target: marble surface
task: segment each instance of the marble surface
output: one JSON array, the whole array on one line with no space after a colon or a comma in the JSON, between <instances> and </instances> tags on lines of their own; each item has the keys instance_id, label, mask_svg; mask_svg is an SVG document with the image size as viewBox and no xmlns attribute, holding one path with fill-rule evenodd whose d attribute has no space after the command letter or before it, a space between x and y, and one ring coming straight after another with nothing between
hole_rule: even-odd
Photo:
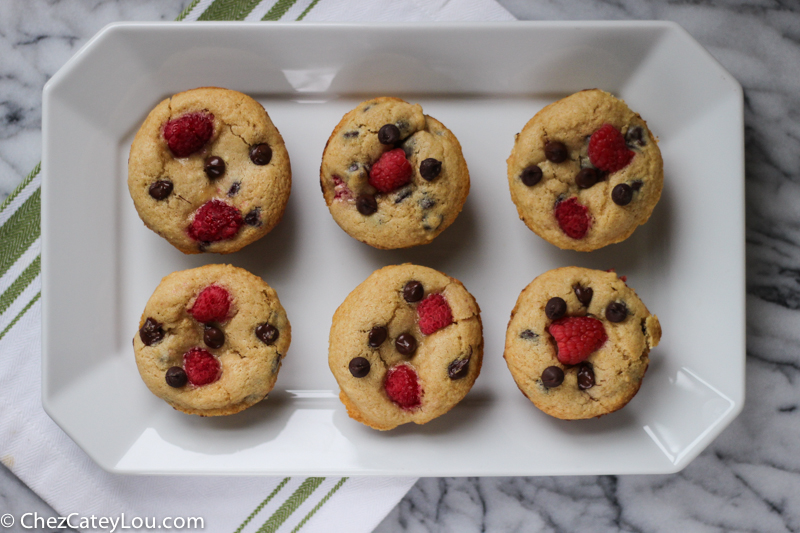
<instances>
[{"instance_id":1,"label":"marble surface","mask_svg":"<svg viewBox=\"0 0 800 533\"><path fill-rule=\"evenodd\" d=\"M581 0L498 0L518 18L534 20L623 19L656 19L677 21L741 82L745 91L747 224L747 400L743 412L704 453L678 475L638 476L422 479L378 527L377 532L578 531L606 532L739 531L778 532L800 530L800 322L800 108L800 3L777 0L697 0L685 1L623 0L588 2ZM0 0L0 201L7 196L39 160L41 153L41 89L46 80L105 23L121 20L173 20L186 3L155 0ZM52 512L5 468L0 466L0 509ZM723 192L708 201L725 201Z\"/></svg>"}]
</instances>

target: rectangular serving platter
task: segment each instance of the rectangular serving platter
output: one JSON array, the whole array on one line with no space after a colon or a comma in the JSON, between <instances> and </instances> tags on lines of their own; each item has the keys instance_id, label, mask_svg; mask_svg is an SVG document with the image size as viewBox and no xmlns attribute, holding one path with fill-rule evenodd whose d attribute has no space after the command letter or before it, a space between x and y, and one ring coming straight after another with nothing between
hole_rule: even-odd
<instances>
[{"instance_id":1,"label":"rectangular serving platter","mask_svg":"<svg viewBox=\"0 0 800 533\"><path fill-rule=\"evenodd\" d=\"M738 415L744 403L744 182L742 93L739 84L678 25L662 22L532 22L410 25L187 23L110 24L49 81L43 95L43 405L48 414L103 468L118 473L466 476L662 473L680 471ZM284 220L265 238L232 255L184 255L141 224L127 190L127 157L133 136L152 106L171 94L200 86L221 86L245 92L262 102L286 141L293 169L293 189ZM407 425L388 432L376 432L348 418L327 364L328 333L334 311L350 291L378 267L406 262L427 265L460 279L481 305L485 342L484 368L472 391L451 412L423 426ZM577 90L599 87L625 99L658 136L665 163L665 191L649 222L626 241L591 253L561 251L530 232L518 218L508 190L505 163L517 132L543 106ZM292 323L293 342L269 399L233 417L203 418L178 413L148 391L136 370L131 344L143 306L162 277L174 271L224 261L257 273L277 290ZM638 395L622 411L597 419L573 422L556 420L538 411L518 390L502 358L506 325L519 292L540 272L567 264L618 271L660 318L664 333ZM465 208L455 223L430 245L395 251L378 251L349 237L331 219L319 189L319 163L326 140L342 115L363 99L390 94L419 104L458 136L469 166L472 186Z\"/></svg>"}]
</instances>

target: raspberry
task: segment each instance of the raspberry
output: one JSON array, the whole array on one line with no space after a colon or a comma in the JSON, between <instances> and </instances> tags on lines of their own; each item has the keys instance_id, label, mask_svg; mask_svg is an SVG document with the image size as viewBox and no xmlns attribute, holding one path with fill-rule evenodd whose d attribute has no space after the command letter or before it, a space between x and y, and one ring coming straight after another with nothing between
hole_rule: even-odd
<instances>
[{"instance_id":1,"label":"raspberry","mask_svg":"<svg viewBox=\"0 0 800 533\"><path fill-rule=\"evenodd\" d=\"M429 296L420 302L417 307L418 321L419 328L423 334L429 335L453 323L452 313L449 305L445 299L441 294L434 294Z\"/></svg>"},{"instance_id":2,"label":"raspberry","mask_svg":"<svg viewBox=\"0 0 800 533\"><path fill-rule=\"evenodd\" d=\"M596 167L607 172L615 172L623 168L629 164L635 153L627 148L624 138L620 132L610 124L605 124L592 134L589 141L588 149L588 153L591 163Z\"/></svg>"},{"instance_id":3,"label":"raspberry","mask_svg":"<svg viewBox=\"0 0 800 533\"><path fill-rule=\"evenodd\" d=\"M200 150L209 140L213 133L213 115L205 112L198 112L184 115L167 123L164 128L163 134L170 150L176 157L186 157Z\"/></svg>"},{"instance_id":4,"label":"raspberry","mask_svg":"<svg viewBox=\"0 0 800 533\"><path fill-rule=\"evenodd\" d=\"M399 365L389 370L386 377L384 385L387 394L391 400L402 408L408 410L418 407L421 403L420 399L422 392L419 386L417 375L413 368L408 365Z\"/></svg>"},{"instance_id":5,"label":"raspberry","mask_svg":"<svg viewBox=\"0 0 800 533\"><path fill-rule=\"evenodd\" d=\"M408 161L402 148L397 148L384 153L372 167L370 171L369 179L369 183L379 191L385 193L390 192L408 183L411 179L413 173L413 169Z\"/></svg>"},{"instance_id":6,"label":"raspberry","mask_svg":"<svg viewBox=\"0 0 800 533\"><path fill-rule=\"evenodd\" d=\"M548 327L548 331L557 342L557 357L562 364L571 365L577 364L583 361L590 355L604 344L607 338L602 322L596 318L583 316L584 317L566 317L555 321Z\"/></svg>"},{"instance_id":7,"label":"raspberry","mask_svg":"<svg viewBox=\"0 0 800 533\"><path fill-rule=\"evenodd\" d=\"M200 323L222 322L226 319L230 308L230 296L227 290L217 285L210 285L202 290L195 301L192 307L188 312Z\"/></svg>"},{"instance_id":8,"label":"raspberry","mask_svg":"<svg viewBox=\"0 0 800 533\"><path fill-rule=\"evenodd\" d=\"M219 241L233 237L238 232L244 221L238 209L219 200L215 199L206 203L198 209L188 229L188 233L191 238L198 241L209 242Z\"/></svg>"},{"instance_id":9,"label":"raspberry","mask_svg":"<svg viewBox=\"0 0 800 533\"><path fill-rule=\"evenodd\" d=\"M332 178L334 183L334 191L335 193L334 200L341 200L346 201L352 199L352 195L351 191L345 182L338 176L334 175Z\"/></svg>"},{"instance_id":10,"label":"raspberry","mask_svg":"<svg viewBox=\"0 0 800 533\"><path fill-rule=\"evenodd\" d=\"M200 348L193 348L183 355L183 367L190 383L195 386L202 386L212 383L218 379L220 374L220 363L213 355L204 349Z\"/></svg>"},{"instance_id":11,"label":"raspberry","mask_svg":"<svg viewBox=\"0 0 800 533\"><path fill-rule=\"evenodd\" d=\"M558 202L555 207L555 216L560 227L565 234L574 239L580 239L584 237L590 226L590 219L587 208L578 202L576 196L564 201Z\"/></svg>"}]
</instances>

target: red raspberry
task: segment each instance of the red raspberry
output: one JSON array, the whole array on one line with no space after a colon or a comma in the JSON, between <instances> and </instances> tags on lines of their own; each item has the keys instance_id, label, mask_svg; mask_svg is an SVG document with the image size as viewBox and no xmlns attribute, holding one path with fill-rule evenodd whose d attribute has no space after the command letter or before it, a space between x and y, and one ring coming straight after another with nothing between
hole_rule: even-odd
<instances>
[{"instance_id":1,"label":"red raspberry","mask_svg":"<svg viewBox=\"0 0 800 533\"><path fill-rule=\"evenodd\" d=\"M402 148L397 148L384 153L372 167L370 171L369 179L369 183L379 191L385 193L390 192L408 183L411 179L413 173L413 169L408 161Z\"/></svg>"},{"instance_id":2,"label":"red raspberry","mask_svg":"<svg viewBox=\"0 0 800 533\"><path fill-rule=\"evenodd\" d=\"M227 318L230 307L230 296L227 290L217 285L210 285L202 290L195 301L192 307L188 312L199 322L203 323L218 322L222 322Z\"/></svg>"},{"instance_id":3,"label":"red raspberry","mask_svg":"<svg viewBox=\"0 0 800 533\"><path fill-rule=\"evenodd\" d=\"M596 318L583 316L584 317L565 317L553 322L548 328L548 332L553 336L557 344L557 357L562 364L571 365L577 364L583 361L590 355L604 344L607 338L602 322Z\"/></svg>"},{"instance_id":4,"label":"red raspberry","mask_svg":"<svg viewBox=\"0 0 800 533\"><path fill-rule=\"evenodd\" d=\"M624 138L620 132L610 124L605 124L592 134L589 141L588 149L588 153L591 163L596 167L607 172L615 172L623 168L629 164L636 153L627 148Z\"/></svg>"},{"instance_id":5,"label":"red raspberry","mask_svg":"<svg viewBox=\"0 0 800 533\"><path fill-rule=\"evenodd\" d=\"M199 112L187 114L166 123L163 134L170 150L175 157L186 157L200 150L209 140L213 133L213 123L214 117L211 113Z\"/></svg>"},{"instance_id":6,"label":"red raspberry","mask_svg":"<svg viewBox=\"0 0 800 533\"><path fill-rule=\"evenodd\" d=\"M555 216L560 227L565 234L574 239L580 239L584 237L590 226L590 220L587 207L579 203L575 196L564 201L558 202L555 207Z\"/></svg>"},{"instance_id":7,"label":"red raspberry","mask_svg":"<svg viewBox=\"0 0 800 533\"><path fill-rule=\"evenodd\" d=\"M423 334L429 335L453 323L453 316L449 305L445 299L441 294L434 294L429 296L420 302L417 307L418 321L419 328Z\"/></svg>"},{"instance_id":8,"label":"red raspberry","mask_svg":"<svg viewBox=\"0 0 800 533\"><path fill-rule=\"evenodd\" d=\"M183 355L183 367L190 383L195 386L203 386L214 382L219 379L221 367L219 361L210 353L204 349L200 348L193 348Z\"/></svg>"},{"instance_id":9,"label":"red raspberry","mask_svg":"<svg viewBox=\"0 0 800 533\"><path fill-rule=\"evenodd\" d=\"M351 191L345 182L338 176L334 175L332 178L334 183L334 191L335 193L334 200L338 200L340 199L344 201L352 199L352 195Z\"/></svg>"},{"instance_id":10,"label":"red raspberry","mask_svg":"<svg viewBox=\"0 0 800 533\"><path fill-rule=\"evenodd\" d=\"M238 209L217 199L206 203L198 209L188 229L188 233L191 238L198 241L211 242L227 239L236 235L244 221Z\"/></svg>"},{"instance_id":11,"label":"red raspberry","mask_svg":"<svg viewBox=\"0 0 800 533\"><path fill-rule=\"evenodd\" d=\"M402 408L408 410L418 407L421 403L421 396L422 392L418 383L417 374L411 366L403 364L390 369L387 374L384 385L387 394L391 400Z\"/></svg>"}]
</instances>

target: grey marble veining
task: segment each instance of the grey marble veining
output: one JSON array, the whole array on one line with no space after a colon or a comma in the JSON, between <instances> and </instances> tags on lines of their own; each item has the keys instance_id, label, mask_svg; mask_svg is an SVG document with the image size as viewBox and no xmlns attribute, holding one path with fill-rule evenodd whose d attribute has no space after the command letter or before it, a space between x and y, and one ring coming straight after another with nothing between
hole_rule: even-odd
<instances>
[{"instance_id":1,"label":"grey marble veining","mask_svg":"<svg viewBox=\"0 0 800 533\"><path fill-rule=\"evenodd\" d=\"M800 287L800 2L784 0L730 0L657 2L650 0L623 0L591 2L580 0L500 0L501 4L520 19L543 20L607 19L657 19L677 21L741 82L745 90L747 226L747 399L743 412L704 453L679 474L659 476L604 476L513 478L422 478L376 530L380 533L401 532L543 531L710 532L733 531L772 532L800 531ZM118 0L0 0L0 201L8 195L38 161L41 154L41 89L46 80L105 23L118 20L173 20L186 2ZM0 487L4 505L28 509L30 496L5 468L0 468ZM686 302L713 309L713 302ZM723 192L708 201L725 201Z\"/></svg>"}]
</instances>

